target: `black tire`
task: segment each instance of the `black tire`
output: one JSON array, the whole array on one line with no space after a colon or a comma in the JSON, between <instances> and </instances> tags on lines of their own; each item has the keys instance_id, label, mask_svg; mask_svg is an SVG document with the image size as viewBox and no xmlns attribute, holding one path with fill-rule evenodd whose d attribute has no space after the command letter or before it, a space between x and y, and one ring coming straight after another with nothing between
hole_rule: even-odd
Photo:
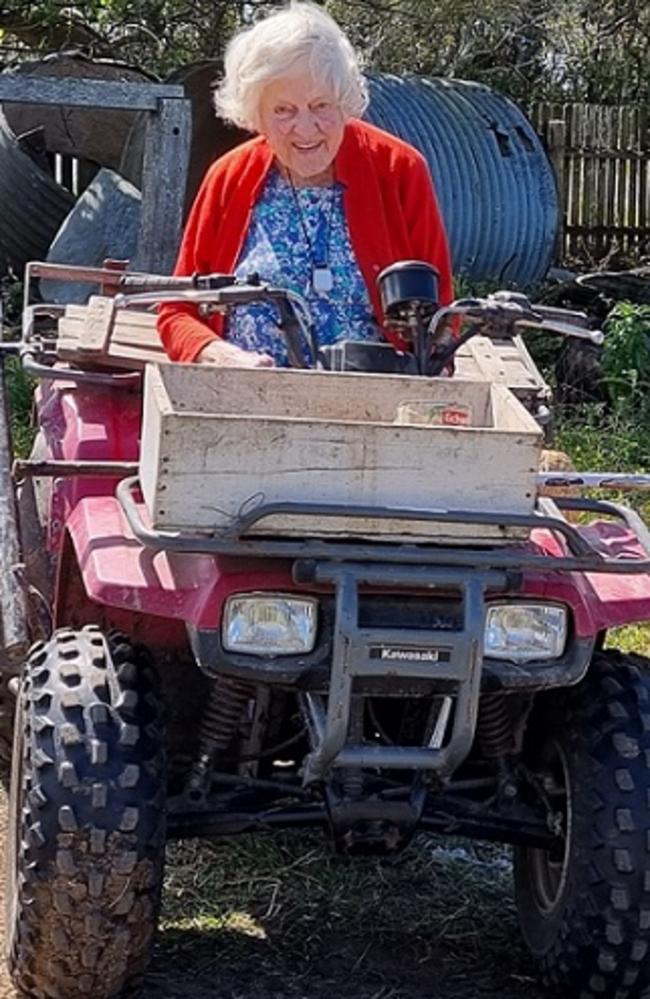
<instances>
[{"instance_id":1,"label":"black tire","mask_svg":"<svg viewBox=\"0 0 650 999\"><path fill-rule=\"evenodd\" d=\"M145 971L158 915L163 870L165 785L163 735L154 675L145 653L134 649L122 636L105 637L92 625L80 631L59 630L48 643L35 646L28 661L17 707L10 801L7 902L7 947L10 972L17 989L26 995L51 999L108 999L135 985Z\"/></svg>"},{"instance_id":2,"label":"black tire","mask_svg":"<svg viewBox=\"0 0 650 999\"><path fill-rule=\"evenodd\" d=\"M585 340L567 338L558 355L555 370L557 388L556 397L559 403L565 405L576 405L595 402L606 403L609 399L602 366L602 347Z\"/></svg>"},{"instance_id":3,"label":"black tire","mask_svg":"<svg viewBox=\"0 0 650 999\"><path fill-rule=\"evenodd\" d=\"M565 848L555 853L519 846L514 854L515 894L522 932L531 952L541 963L544 983L563 995L587 999L640 999L650 984L650 734L650 660L613 651L596 653L587 678L571 691L564 702L555 698L533 729L531 767L546 772L545 789L565 831Z\"/></svg>"}]
</instances>

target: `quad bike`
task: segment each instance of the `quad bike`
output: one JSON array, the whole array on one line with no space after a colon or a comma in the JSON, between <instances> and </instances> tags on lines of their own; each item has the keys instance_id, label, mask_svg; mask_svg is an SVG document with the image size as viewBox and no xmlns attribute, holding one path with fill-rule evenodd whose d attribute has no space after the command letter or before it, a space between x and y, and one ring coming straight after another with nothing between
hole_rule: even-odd
<instances>
[{"instance_id":1,"label":"quad bike","mask_svg":"<svg viewBox=\"0 0 650 999\"><path fill-rule=\"evenodd\" d=\"M405 347L348 343L321 350L301 299L253 278L245 284L223 275L182 280L84 269L74 272L114 293L66 310L27 302L22 342L4 345L37 380L35 452L14 466L15 503L8 471L9 440L5 421L1 601L5 656L2 734L7 737L16 698L10 804L7 954L12 981L24 996L107 999L132 989L145 971L159 909L166 839L319 826L343 854L388 853L402 849L419 830L513 844L516 899L523 933L547 983L571 996L639 998L650 985L650 677L647 660L604 647L610 628L650 619L650 536L639 516L623 505L566 495L537 496L542 485L649 487L647 477L536 474L549 393L522 345L521 332L535 325L589 339L583 318L503 294L437 309L435 276L424 266L400 265L381 275L385 312ZM212 310L263 298L276 303L293 370L224 370L164 363L147 307L172 298ZM52 265L32 265L27 280L54 275Z\"/></svg>"}]
</instances>

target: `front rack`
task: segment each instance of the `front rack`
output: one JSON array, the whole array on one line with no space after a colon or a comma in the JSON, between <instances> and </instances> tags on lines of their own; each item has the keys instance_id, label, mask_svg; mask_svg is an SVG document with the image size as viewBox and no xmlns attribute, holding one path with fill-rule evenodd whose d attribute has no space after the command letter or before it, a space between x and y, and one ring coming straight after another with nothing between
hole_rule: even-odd
<instances>
[{"instance_id":1,"label":"front rack","mask_svg":"<svg viewBox=\"0 0 650 999\"><path fill-rule=\"evenodd\" d=\"M452 510L420 510L298 503L265 503L233 519L225 528L211 534L157 531L145 524L134 494L140 483L136 475L119 481L115 492L134 537L146 548L176 552L291 559L301 559L302 573L310 560L323 560L448 566L519 571L528 570L630 574L650 573L650 532L638 514L622 504L582 498L554 497L553 502L559 509L592 513L614 518L632 532L642 552L641 557L610 557L601 551L573 525L562 518L541 510L530 515ZM279 514L290 516L350 517L483 526L521 527L548 530L563 540L567 555L557 556L536 553L520 546L509 549L438 546L434 544L308 539L281 539L249 534L253 526L259 530L264 520Z\"/></svg>"}]
</instances>

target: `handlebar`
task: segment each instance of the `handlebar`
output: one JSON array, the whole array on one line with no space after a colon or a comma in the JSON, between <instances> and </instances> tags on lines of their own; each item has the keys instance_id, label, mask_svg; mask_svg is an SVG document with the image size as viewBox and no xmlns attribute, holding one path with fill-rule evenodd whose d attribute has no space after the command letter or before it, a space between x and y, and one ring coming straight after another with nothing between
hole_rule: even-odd
<instances>
[{"instance_id":1,"label":"handlebar","mask_svg":"<svg viewBox=\"0 0 650 999\"><path fill-rule=\"evenodd\" d=\"M479 334L495 339L509 339L527 328L583 339L600 346L604 339L603 332L588 329L588 318L584 313L534 304L523 294L515 292L500 291L483 298L470 298L457 300L449 306L439 309L432 318L429 328L429 333L433 347L427 374L434 376L439 374L449 365L458 349L472 337ZM452 338L446 331L450 317L457 317L469 327L457 338Z\"/></svg>"},{"instance_id":2,"label":"handlebar","mask_svg":"<svg viewBox=\"0 0 650 999\"><path fill-rule=\"evenodd\" d=\"M289 360L292 367L316 367L318 355L318 345L309 307L303 297L287 289L274 286L259 280L256 275L251 275L247 281L242 281L233 275L220 274L168 278L153 276L153 280L144 282L148 290L128 294L120 293L115 296L115 307L124 309L173 303L188 303L199 306L204 315L224 311L235 306L264 301L272 302L277 308L279 315L278 325L285 338ZM121 286L134 288L143 285L135 277L132 284L126 282ZM309 363L305 361L303 347L307 347L310 356Z\"/></svg>"},{"instance_id":3,"label":"handlebar","mask_svg":"<svg viewBox=\"0 0 650 999\"><path fill-rule=\"evenodd\" d=\"M215 273L207 275L169 276L134 274L121 276L119 284L121 291L116 295L115 304L117 308L148 307L170 303L189 303L198 307L203 314L225 311L235 306L264 301L272 302L279 311L279 326L285 336L290 364L295 367L306 367L303 346L308 346L310 367L316 366L319 356L319 349L308 304L303 297L287 289L275 286L263 281L254 273L243 281L232 274ZM437 310L428 327L428 335L432 348L426 374L438 375L447 367L459 347L473 336L480 334L495 339L510 339L525 329L534 329L582 339L601 346L604 338L602 332L589 329L589 320L585 313L532 303L522 292L498 291L483 298L464 298ZM460 336L452 337L448 331L450 317L457 317L465 328Z\"/></svg>"}]
</instances>

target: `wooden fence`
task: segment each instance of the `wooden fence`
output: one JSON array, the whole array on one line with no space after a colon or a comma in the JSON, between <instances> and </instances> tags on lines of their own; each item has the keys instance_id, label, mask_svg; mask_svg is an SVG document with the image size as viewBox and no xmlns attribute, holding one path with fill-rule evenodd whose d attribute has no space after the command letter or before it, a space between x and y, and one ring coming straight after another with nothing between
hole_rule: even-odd
<instances>
[{"instance_id":1,"label":"wooden fence","mask_svg":"<svg viewBox=\"0 0 650 999\"><path fill-rule=\"evenodd\" d=\"M528 111L532 124L546 143L556 173L563 214L557 257L564 261L579 259L589 264L604 260L632 261L650 254L650 141L647 107L576 104L536 103Z\"/></svg>"}]
</instances>

